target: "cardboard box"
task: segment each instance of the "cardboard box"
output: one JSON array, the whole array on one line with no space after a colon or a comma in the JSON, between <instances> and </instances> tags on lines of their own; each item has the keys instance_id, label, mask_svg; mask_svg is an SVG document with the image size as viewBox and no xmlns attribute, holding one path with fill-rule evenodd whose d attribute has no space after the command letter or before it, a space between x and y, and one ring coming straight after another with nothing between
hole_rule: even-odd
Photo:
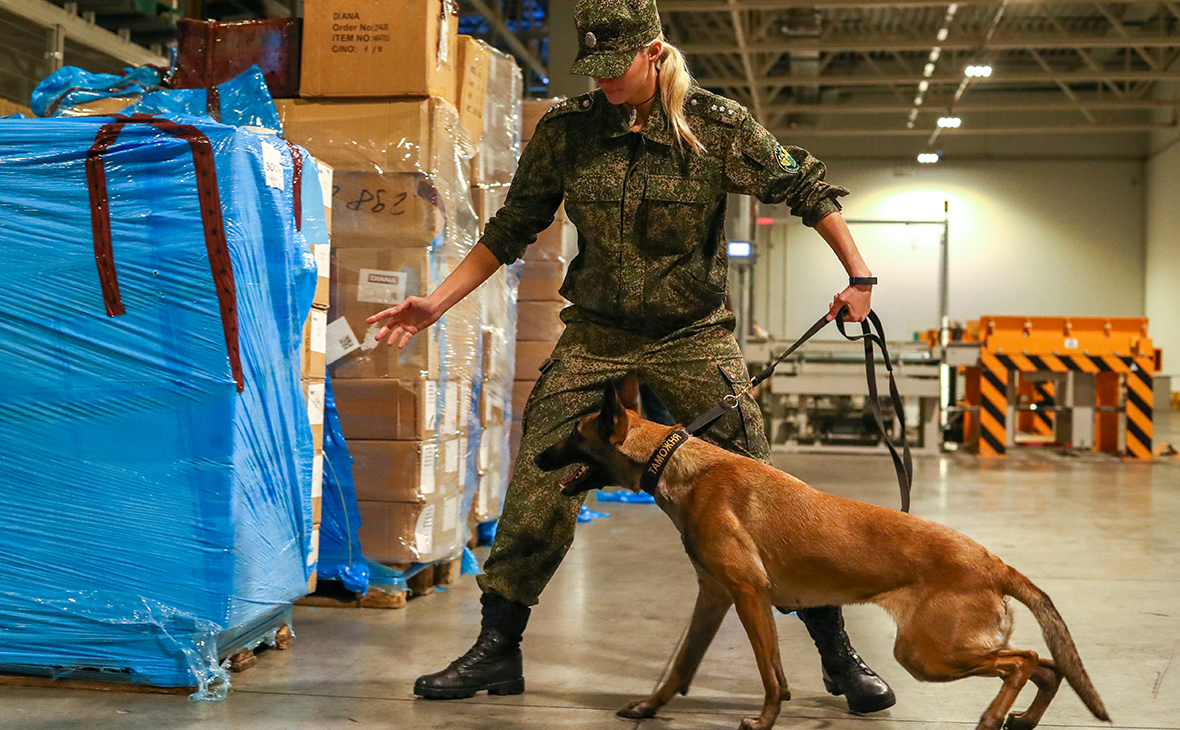
<instances>
[{"instance_id":1,"label":"cardboard box","mask_svg":"<svg viewBox=\"0 0 1180 730\"><path fill-rule=\"evenodd\" d=\"M338 249L363 248L427 248L445 232L446 222L438 191L428 175L421 173L388 173L341 171L334 174L333 221L333 244Z\"/></svg>"},{"instance_id":2,"label":"cardboard box","mask_svg":"<svg viewBox=\"0 0 1180 730\"><path fill-rule=\"evenodd\" d=\"M359 535L364 554L371 559L388 564L405 564L425 562L451 557L462 549L466 522L460 515L462 495L434 495L423 503L407 503L358 501L361 520Z\"/></svg>"},{"instance_id":3,"label":"cardboard box","mask_svg":"<svg viewBox=\"0 0 1180 730\"><path fill-rule=\"evenodd\" d=\"M433 438L437 432L444 401L439 400L439 390L437 381L423 379L411 380L383 379L342 379L333 381L334 394L344 436L348 443L357 440L383 440L388 439L409 440Z\"/></svg>"},{"instance_id":4,"label":"cardboard box","mask_svg":"<svg viewBox=\"0 0 1180 730\"><path fill-rule=\"evenodd\" d=\"M231 22L203 21L185 18L176 21L178 33L175 69L169 81L170 88L205 89L228 81L256 66L261 69L272 98L299 97L300 79L301 20L297 18L278 18Z\"/></svg>"},{"instance_id":5,"label":"cardboard box","mask_svg":"<svg viewBox=\"0 0 1180 730\"><path fill-rule=\"evenodd\" d=\"M472 142L478 145L483 131L485 102L488 89L489 68L491 60L490 47L485 43L470 36L460 35L458 39L457 93L459 117Z\"/></svg>"},{"instance_id":6,"label":"cardboard box","mask_svg":"<svg viewBox=\"0 0 1180 730\"><path fill-rule=\"evenodd\" d=\"M554 106L564 100L564 97L535 100L524 100L522 108L521 140L524 145L533 137L537 125L542 117Z\"/></svg>"},{"instance_id":7,"label":"cardboard box","mask_svg":"<svg viewBox=\"0 0 1180 730\"><path fill-rule=\"evenodd\" d=\"M60 116L101 116L122 113L125 108L138 102L142 98L138 95L133 96L115 97L83 101L70 106L64 106ZM47 111L51 117L59 107L53 104ZM28 116L34 116L27 110L17 109ZM0 116L13 112L4 112L0 109Z\"/></svg>"},{"instance_id":8,"label":"cardboard box","mask_svg":"<svg viewBox=\"0 0 1180 730\"><path fill-rule=\"evenodd\" d=\"M422 249L338 249L334 254L332 304L329 314L327 358L333 378L367 378L438 379L444 370L453 379L473 379L481 303L478 297L470 296L456 304L435 324L413 337L404 348L375 341L380 325L367 323L367 318L387 308L401 303L408 296L427 296L456 262L439 261L445 252ZM355 345L346 351L336 345L344 339Z\"/></svg>"},{"instance_id":9,"label":"cardboard box","mask_svg":"<svg viewBox=\"0 0 1180 730\"><path fill-rule=\"evenodd\" d=\"M455 131L459 114L453 104L440 98L390 100L275 100L286 138L302 146L340 172L423 173L438 177L441 171L444 180L434 182L437 187L449 181L455 164L456 147L465 143ZM470 185L464 180L461 187L466 188Z\"/></svg>"},{"instance_id":10,"label":"cardboard box","mask_svg":"<svg viewBox=\"0 0 1180 730\"><path fill-rule=\"evenodd\" d=\"M538 300L565 301L561 296L559 291L564 281L565 263L560 261L545 261L526 261L521 273L518 291L518 301Z\"/></svg>"},{"instance_id":11,"label":"cardboard box","mask_svg":"<svg viewBox=\"0 0 1180 730\"><path fill-rule=\"evenodd\" d=\"M315 452L322 453L322 449L324 429L325 385L324 378L308 378L302 380L302 386L307 409L307 415L312 433L312 441Z\"/></svg>"},{"instance_id":12,"label":"cardboard box","mask_svg":"<svg viewBox=\"0 0 1180 730\"><path fill-rule=\"evenodd\" d=\"M26 106L0 98L0 117L3 117L15 114L22 114L29 119L34 116L31 110Z\"/></svg>"},{"instance_id":13,"label":"cardboard box","mask_svg":"<svg viewBox=\"0 0 1180 730\"><path fill-rule=\"evenodd\" d=\"M472 184L506 184L510 182L520 156L521 101L523 94L523 74L514 57L494 49L489 49L490 60L483 116L483 130L477 152L472 161Z\"/></svg>"},{"instance_id":14,"label":"cardboard box","mask_svg":"<svg viewBox=\"0 0 1180 730\"><path fill-rule=\"evenodd\" d=\"M567 305L563 302L539 300L541 301L522 301L518 302L517 319L517 341L542 341L549 345L550 349L564 331L565 325L560 318L560 313Z\"/></svg>"},{"instance_id":15,"label":"cardboard box","mask_svg":"<svg viewBox=\"0 0 1180 730\"><path fill-rule=\"evenodd\" d=\"M434 96L455 100L455 69L457 58L457 4L449 0L304 0L301 95L305 97L361 97Z\"/></svg>"},{"instance_id":16,"label":"cardboard box","mask_svg":"<svg viewBox=\"0 0 1180 730\"><path fill-rule=\"evenodd\" d=\"M503 206L509 189L508 184L480 184L472 187L473 202L479 223L479 230L481 235L487 223Z\"/></svg>"},{"instance_id":17,"label":"cardboard box","mask_svg":"<svg viewBox=\"0 0 1180 730\"><path fill-rule=\"evenodd\" d=\"M303 331L301 354L301 378L314 378L323 380L325 375L325 362L326 340L327 312L323 309L313 307L306 320Z\"/></svg>"},{"instance_id":18,"label":"cardboard box","mask_svg":"<svg viewBox=\"0 0 1180 730\"><path fill-rule=\"evenodd\" d=\"M540 374L540 367L551 355L556 343L552 341L523 341L518 339L516 349L515 375L517 380L537 379Z\"/></svg>"},{"instance_id":19,"label":"cardboard box","mask_svg":"<svg viewBox=\"0 0 1180 730\"><path fill-rule=\"evenodd\" d=\"M358 501L389 502L424 503L437 494L451 495L462 494L465 485L466 459L466 434L437 442L433 439L408 441L384 441L352 440L348 442L349 452L353 459L353 475Z\"/></svg>"}]
</instances>

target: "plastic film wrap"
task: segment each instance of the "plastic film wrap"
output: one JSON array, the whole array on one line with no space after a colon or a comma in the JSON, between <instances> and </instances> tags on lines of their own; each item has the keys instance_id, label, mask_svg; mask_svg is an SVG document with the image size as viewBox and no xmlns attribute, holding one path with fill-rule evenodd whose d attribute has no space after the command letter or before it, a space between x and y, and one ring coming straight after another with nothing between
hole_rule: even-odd
<instances>
[{"instance_id":1,"label":"plastic film wrap","mask_svg":"<svg viewBox=\"0 0 1180 730\"><path fill-rule=\"evenodd\" d=\"M414 337L406 348L390 347L374 339L379 328L365 319L412 296L425 296L444 280L473 248L479 228L470 190L469 162L474 148L453 105L438 98L417 100L331 101L286 100L278 102L286 137L305 146L333 168L332 286L326 349L342 430L354 459L353 474L361 520L360 540L367 557L388 564L406 564L455 556L463 543L467 515L460 514L469 476L468 455L472 421L472 394L479 368L481 296L477 293L456 304L432 327Z\"/></svg>"},{"instance_id":2,"label":"plastic film wrap","mask_svg":"<svg viewBox=\"0 0 1180 730\"><path fill-rule=\"evenodd\" d=\"M523 76L513 57L498 50L485 45L490 59L488 69L487 90L484 102L483 129L478 152L472 163L472 183L479 185L510 183L521 152L522 104Z\"/></svg>"},{"instance_id":3,"label":"plastic film wrap","mask_svg":"<svg viewBox=\"0 0 1180 730\"><path fill-rule=\"evenodd\" d=\"M297 151L280 140L197 118L176 118L208 139L234 296L220 296L227 278L214 267L199 192L191 143L144 124L128 124L103 154L114 268L124 313L108 317L110 283L97 266L86 160L105 118L0 121L0 247L19 286L0 290L0 360L9 381L0 395L0 435L7 445L5 509L0 515L0 543L7 559L0 564L0 669L68 674L93 669L150 685L200 687L199 699L224 696L225 676L216 663L223 637L277 619L305 590L314 565L311 498L312 438L299 381L300 333L315 287L315 266L306 239L326 235L321 217L305 216L297 234L293 197ZM305 208L320 197L314 186L303 186ZM232 303L237 331L227 328L226 300Z\"/></svg>"}]
</instances>

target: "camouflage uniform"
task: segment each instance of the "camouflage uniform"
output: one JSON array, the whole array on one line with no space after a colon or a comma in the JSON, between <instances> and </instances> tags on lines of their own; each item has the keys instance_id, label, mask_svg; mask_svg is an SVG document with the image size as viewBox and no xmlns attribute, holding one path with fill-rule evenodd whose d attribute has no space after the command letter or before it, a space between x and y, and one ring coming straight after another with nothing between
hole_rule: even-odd
<instances>
[{"instance_id":1,"label":"camouflage uniform","mask_svg":"<svg viewBox=\"0 0 1180 730\"><path fill-rule=\"evenodd\" d=\"M848 191L824 182L825 166L799 147L784 148L737 103L694 87L683 106L691 129L706 149L703 153L686 152L678 143L658 98L642 131L633 133L623 112L598 90L563 102L545 114L525 150L504 206L487 225L481 240L503 264L512 263L550 225L561 202L578 231L578 255L571 263L561 292L573 305L561 313L567 325L526 404L521 446L492 553L479 580L482 589L533 606L571 544L581 501L561 496L556 475L541 473L533 462L535 454L567 434L577 420L596 411L604 383L636 370L679 422L687 423L727 394L743 391L750 378L733 335L734 317L725 307L729 258L723 229L727 193L751 194L765 203L784 203L809 226L840 208L835 199ZM720 419L703 437L721 446L768 462L769 451L758 404L746 393L738 410Z\"/></svg>"}]
</instances>

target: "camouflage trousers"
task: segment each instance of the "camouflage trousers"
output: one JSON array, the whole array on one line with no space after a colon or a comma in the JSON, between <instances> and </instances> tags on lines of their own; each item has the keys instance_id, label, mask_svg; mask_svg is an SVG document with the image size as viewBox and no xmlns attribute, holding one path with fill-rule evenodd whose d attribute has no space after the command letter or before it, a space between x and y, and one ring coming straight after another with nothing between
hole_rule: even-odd
<instances>
[{"instance_id":1,"label":"camouflage trousers","mask_svg":"<svg viewBox=\"0 0 1180 730\"><path fill-rule=\"evenodd\" d=\"M649 337L618 328L567 318L567 328L546 363L524 409L522 440L492 550L478 582L482 589L528 605L534 605L573 542L577 516L585 496L573 498L562 496L558 482L565 472L543 473L534 464L535 455L568 434L577 421L599 410L605 383L635 372L648 384L676 421L685 425L705 412L724 396L743 391L750 380L745 363L732 333L732 319L726 311L665 336ZM769 462L769 450L760 409L750 393L743 394L739 408L724 415L701 437L729 450Z\"/></svg>"}]
</instances>

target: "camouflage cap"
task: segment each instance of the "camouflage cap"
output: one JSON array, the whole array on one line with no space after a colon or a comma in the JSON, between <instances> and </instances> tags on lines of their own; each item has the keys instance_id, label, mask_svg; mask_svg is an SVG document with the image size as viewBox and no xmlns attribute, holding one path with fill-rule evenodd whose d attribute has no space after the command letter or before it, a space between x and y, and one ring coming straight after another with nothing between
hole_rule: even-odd
<instances>
[{"instance_id":1,"label":"camouflage cap","mask_svg":"<svg viewBox=\"0 0 1180 730\"><path fill-rule=\"evenodd\" d=\"M579 53L570 73L600 78L615 78L626 72L640 49L660 36L662 28L655 0L579 0L575 8L574 17L578 33Z\"/></svg>"}]
</instances>

